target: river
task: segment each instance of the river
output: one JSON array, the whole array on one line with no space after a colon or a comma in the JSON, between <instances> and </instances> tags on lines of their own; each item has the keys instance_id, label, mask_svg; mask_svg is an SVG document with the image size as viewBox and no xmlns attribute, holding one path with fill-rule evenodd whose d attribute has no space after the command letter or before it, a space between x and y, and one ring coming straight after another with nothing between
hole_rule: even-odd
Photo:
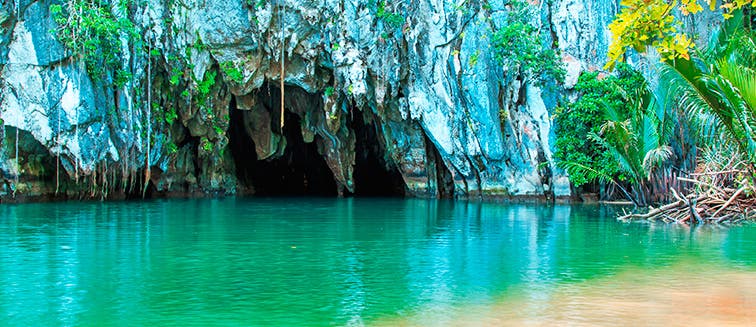
<instances>
[{"instance_id":1,"label":"river","mask_svg":"<svg viewBox=\"0 0 756 327\"><path fill-rule=\"evenodd\" d=\"M515 205L410 199L271 198L267 199L223 199L159 200L139 202L83 202L0 205L0 326L385 326L600 325L756 325L756 226L690 228L652 223L617 223L612 207L552 205Z\"/></svg>"}]
</instances>

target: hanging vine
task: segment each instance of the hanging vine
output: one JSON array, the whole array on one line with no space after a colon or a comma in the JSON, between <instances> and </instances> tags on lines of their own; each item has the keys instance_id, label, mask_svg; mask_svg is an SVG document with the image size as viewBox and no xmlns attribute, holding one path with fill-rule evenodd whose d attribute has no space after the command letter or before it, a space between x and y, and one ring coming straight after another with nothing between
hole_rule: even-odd
<instances>
[{"instance_id":1,"label":"hanging vine","mask_svg":"<svg viewBox=\"0 0 756 327\"><path fill-rule=\"evenodd\" d=\"M71 61L82 64L87 75L94 82L106 87L112 87L116 97L115 109L118 109L119 94L129 92L130 87L126 87L133 79L134 67L127 64L129 46L133 55L137 55L143 46L139 30L130 19L129 12L140 3L133 0L65 0L58 4L51 4L49 8L52 17L58 26L53 32L55 36L64 46ZM109 169L107 161L96 165L93 170L81 170L80 155L73 154L73 180L78 185L81 177L89 189L89 197L98 195L105 197L111 188L117 187L117 183L107 181ZM130 158L137 158L133 147L124 150L123 163L121 168L124 193L134 190L134 185L139 179L129 167ZM62 191L60 175L61 159L59 154L56 159L55 195ZM61 137L62 127L62 117L59 109L56 143L62 153L63 142ZM73 119L74 137L79 138L79 109L77 106ZM127 95L129 102L128 106L129 124L133 126L134 116L132 109L133 103L140 97L133 98ZM147 138L147 159L146 178L149 179L149 162L150 134ZM81 84L83 70L74 76L73 84ZM147 120L148 130L150 120L148 107L147 112ZM111 169L114 181L116 177L116 169ZM137 60L130 60L132 66Z\"/></svg>"},{"instance_id":2,"label":"hanging vine","mask_svg":"<svg viewBox=\"0 0 756 327\"><path fill-rule=\"evenodd\" d=\"M110 2L105 0L68 0L62 5L50 4L50 11L58 27L55 33L56 37L67 49L72 56L83 61L91 78L121 87L131 78L130 72L123 67L122 62L121 36L125 35L132 42L140 40L135 25L128 19L127 11L131 1L125 0L119 1L116 6L111 7Z\"/></svg>"},{"instance_id":3,"label":"hanging vine","mask_svg":"<svg viewBox=\"0 0 756 327\"><path fill-rule=\"evenodd\" d=\"M146 151L144 183L142 191L142 197L145 198L151 176L150 159L151 137L152 131L151 118L152 104L151 91L152 87L151 83L152 77L152 59L149 54L147 57L147 94L146 117L147 128L146 139ZM147 54L151 53L152 49L151 41L146 44L148 48Z\"/></svg>"},{"instance_id":4,"label":"hanging vine","mask_svg":"<svg viewBox=\"0 0 756 327\"><path fill-rule=\"evenodd\" d=\"M284 84L285 76L285 37L284 32L285 24L284 20L285 16L285 0L280 0L278 14L279 12L280 34L281 51L280 66L280 127L282 132L285 122L284 116L285 114L285 104L284 106L285 96Z\"/></svg>"}]
</instances>

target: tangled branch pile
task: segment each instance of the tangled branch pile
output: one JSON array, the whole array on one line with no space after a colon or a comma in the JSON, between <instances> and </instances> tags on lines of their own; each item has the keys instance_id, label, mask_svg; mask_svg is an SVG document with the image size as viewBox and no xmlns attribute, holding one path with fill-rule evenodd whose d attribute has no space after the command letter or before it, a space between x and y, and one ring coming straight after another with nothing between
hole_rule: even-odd
<instances>
[{"instance_id":1,"label":"tangled branch pile","mask_svg":"<svg viewBox=\"0 0 756 327\"><path fill-rule=\"evenodd\" d=\"M695 173L690 174L689 178L678 177L678 180L691 184L689 194L681 194L674 189L670 190L675 201L658 208L651 208L645 213L631 213L622 215L618 219L623 221L640 219L653 220L658 220L670 223L702 224L709 223L738 223L749 220L756 221L756 188L753 183L753 168L744 160L739 160L738 155L726 159L722 158L705 158L698 166Z\"/></svg>"}]
</instances>

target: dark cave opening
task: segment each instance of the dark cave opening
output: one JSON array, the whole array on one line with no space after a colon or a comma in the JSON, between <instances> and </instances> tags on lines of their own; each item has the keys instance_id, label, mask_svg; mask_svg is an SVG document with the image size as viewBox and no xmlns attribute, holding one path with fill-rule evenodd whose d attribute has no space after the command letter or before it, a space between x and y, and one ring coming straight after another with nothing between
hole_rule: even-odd
<instances>
[{"instance_id":1,"label":"dark cave opening","mask_svg":"<svg viewBox=\"0 0 756 327\"><path fill-rule=\"evenodd\" d=\"M402 197L406 195L406 187L401 174L393 162L389 160L385 144L378 131L378 127L371 113L366 113L352 108L351 120L350 125L356 136L355 149L355 163L353 174L355 189L354 196L379 197Z\"/></svg>"},{"instance_id":2,"label":"dark cave opening","mask_svg":"<svg viewBox=\"0 0 756 327\"><path fill-rule=\"evenodd\" d=\"M255 96L254 107L250 110L239 109L235 99L231 101L230 114L229 143L234 160L241 193L259 196L338 196L339 192L335 179L323 156L318 151L319 136L315 136L312 142L306 143L302 134L300 112L322 112L322 98L295 87L286 86L286 99L285 124L283 130L279 129L280 111L279 89L272 84L265 84ZM354 193L348 193L344 195L357 197L368 196L405 196L406 192L402 176L387 156L386 148L373 117L370 113L365 114L359 110L354 109L346 118L347 124L355 133L355 164L353 168ZM267 159L259 160L255 140L263 144L257 144L264 149L278 148L276 154ZM276 137L260 137L259 133L284 135L285 146L270 140ZM300 106L312 106L316 108L294 108L289 105Z\"/></svg>"},{"instance_id":3,"label":"dark cave opening","mask_svg":"<svg viewBox=\"0 0 756 327\"><path fill-rule=\"evenodd\" d=\"M301 130L301 120L298 115L287 110L284 117L286 122L282 132L278 125L280 115L272 108L279 108L280 102L276 99L268 99L265 94L259 95L261 105L252 110L267 110L270 115L270 127L273 132L284 135L286 144L282 155L273 157L263 160L258 160L255 144L245 125L245 115L254 114L251 110L243 110L237 109L235 101L231 102L229 136L230 146L236 167L237 177L245 193L260 196L337 196L337 187L331 171L322 156L317 151L317 137L310 143L305 142ZM278 91L272 87L268 94L277 95Z\"/></svg>"}]
</instances>

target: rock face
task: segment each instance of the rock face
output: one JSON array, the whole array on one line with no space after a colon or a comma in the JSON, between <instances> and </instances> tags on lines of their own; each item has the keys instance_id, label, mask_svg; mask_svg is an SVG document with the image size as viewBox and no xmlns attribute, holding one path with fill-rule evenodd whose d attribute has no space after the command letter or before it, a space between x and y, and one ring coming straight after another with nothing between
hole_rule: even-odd
<instances>
[{"instance_id":1,"label":"rock face","mask_svg":"<svg viewBox=\"0 0 756 327\"><path fill-rule=\"evenodd\" d=\"M0 116L3 125L0 159L4 195L106 197L137 195L143 192L216 194L259 193L287 184L306 194L322 192L367 194L375 188L415 196L525 196L543 198L571 196L569 181L552 160L554 134L550 115L560 98L574 85L581 71L602 67L610 37L605 27L619 9L616 1L578 0L530 1L540 14L534 23L561 49L568 73L565 85L553 85L542 90L515 74L504 70L491 54L490 34L505 22L508 1L467 1L460 4L438 0L393 1L383 7L377 0L189 0L185 1L153 0L135 2L124 13L140 34L142 44L131 44L124 36L122 61L133 77L122 88L88 75L80 59L71 56L51 32L57 28L49 7L59 1L5 0L0 11Z\"/></svg>"}]
</instances>

